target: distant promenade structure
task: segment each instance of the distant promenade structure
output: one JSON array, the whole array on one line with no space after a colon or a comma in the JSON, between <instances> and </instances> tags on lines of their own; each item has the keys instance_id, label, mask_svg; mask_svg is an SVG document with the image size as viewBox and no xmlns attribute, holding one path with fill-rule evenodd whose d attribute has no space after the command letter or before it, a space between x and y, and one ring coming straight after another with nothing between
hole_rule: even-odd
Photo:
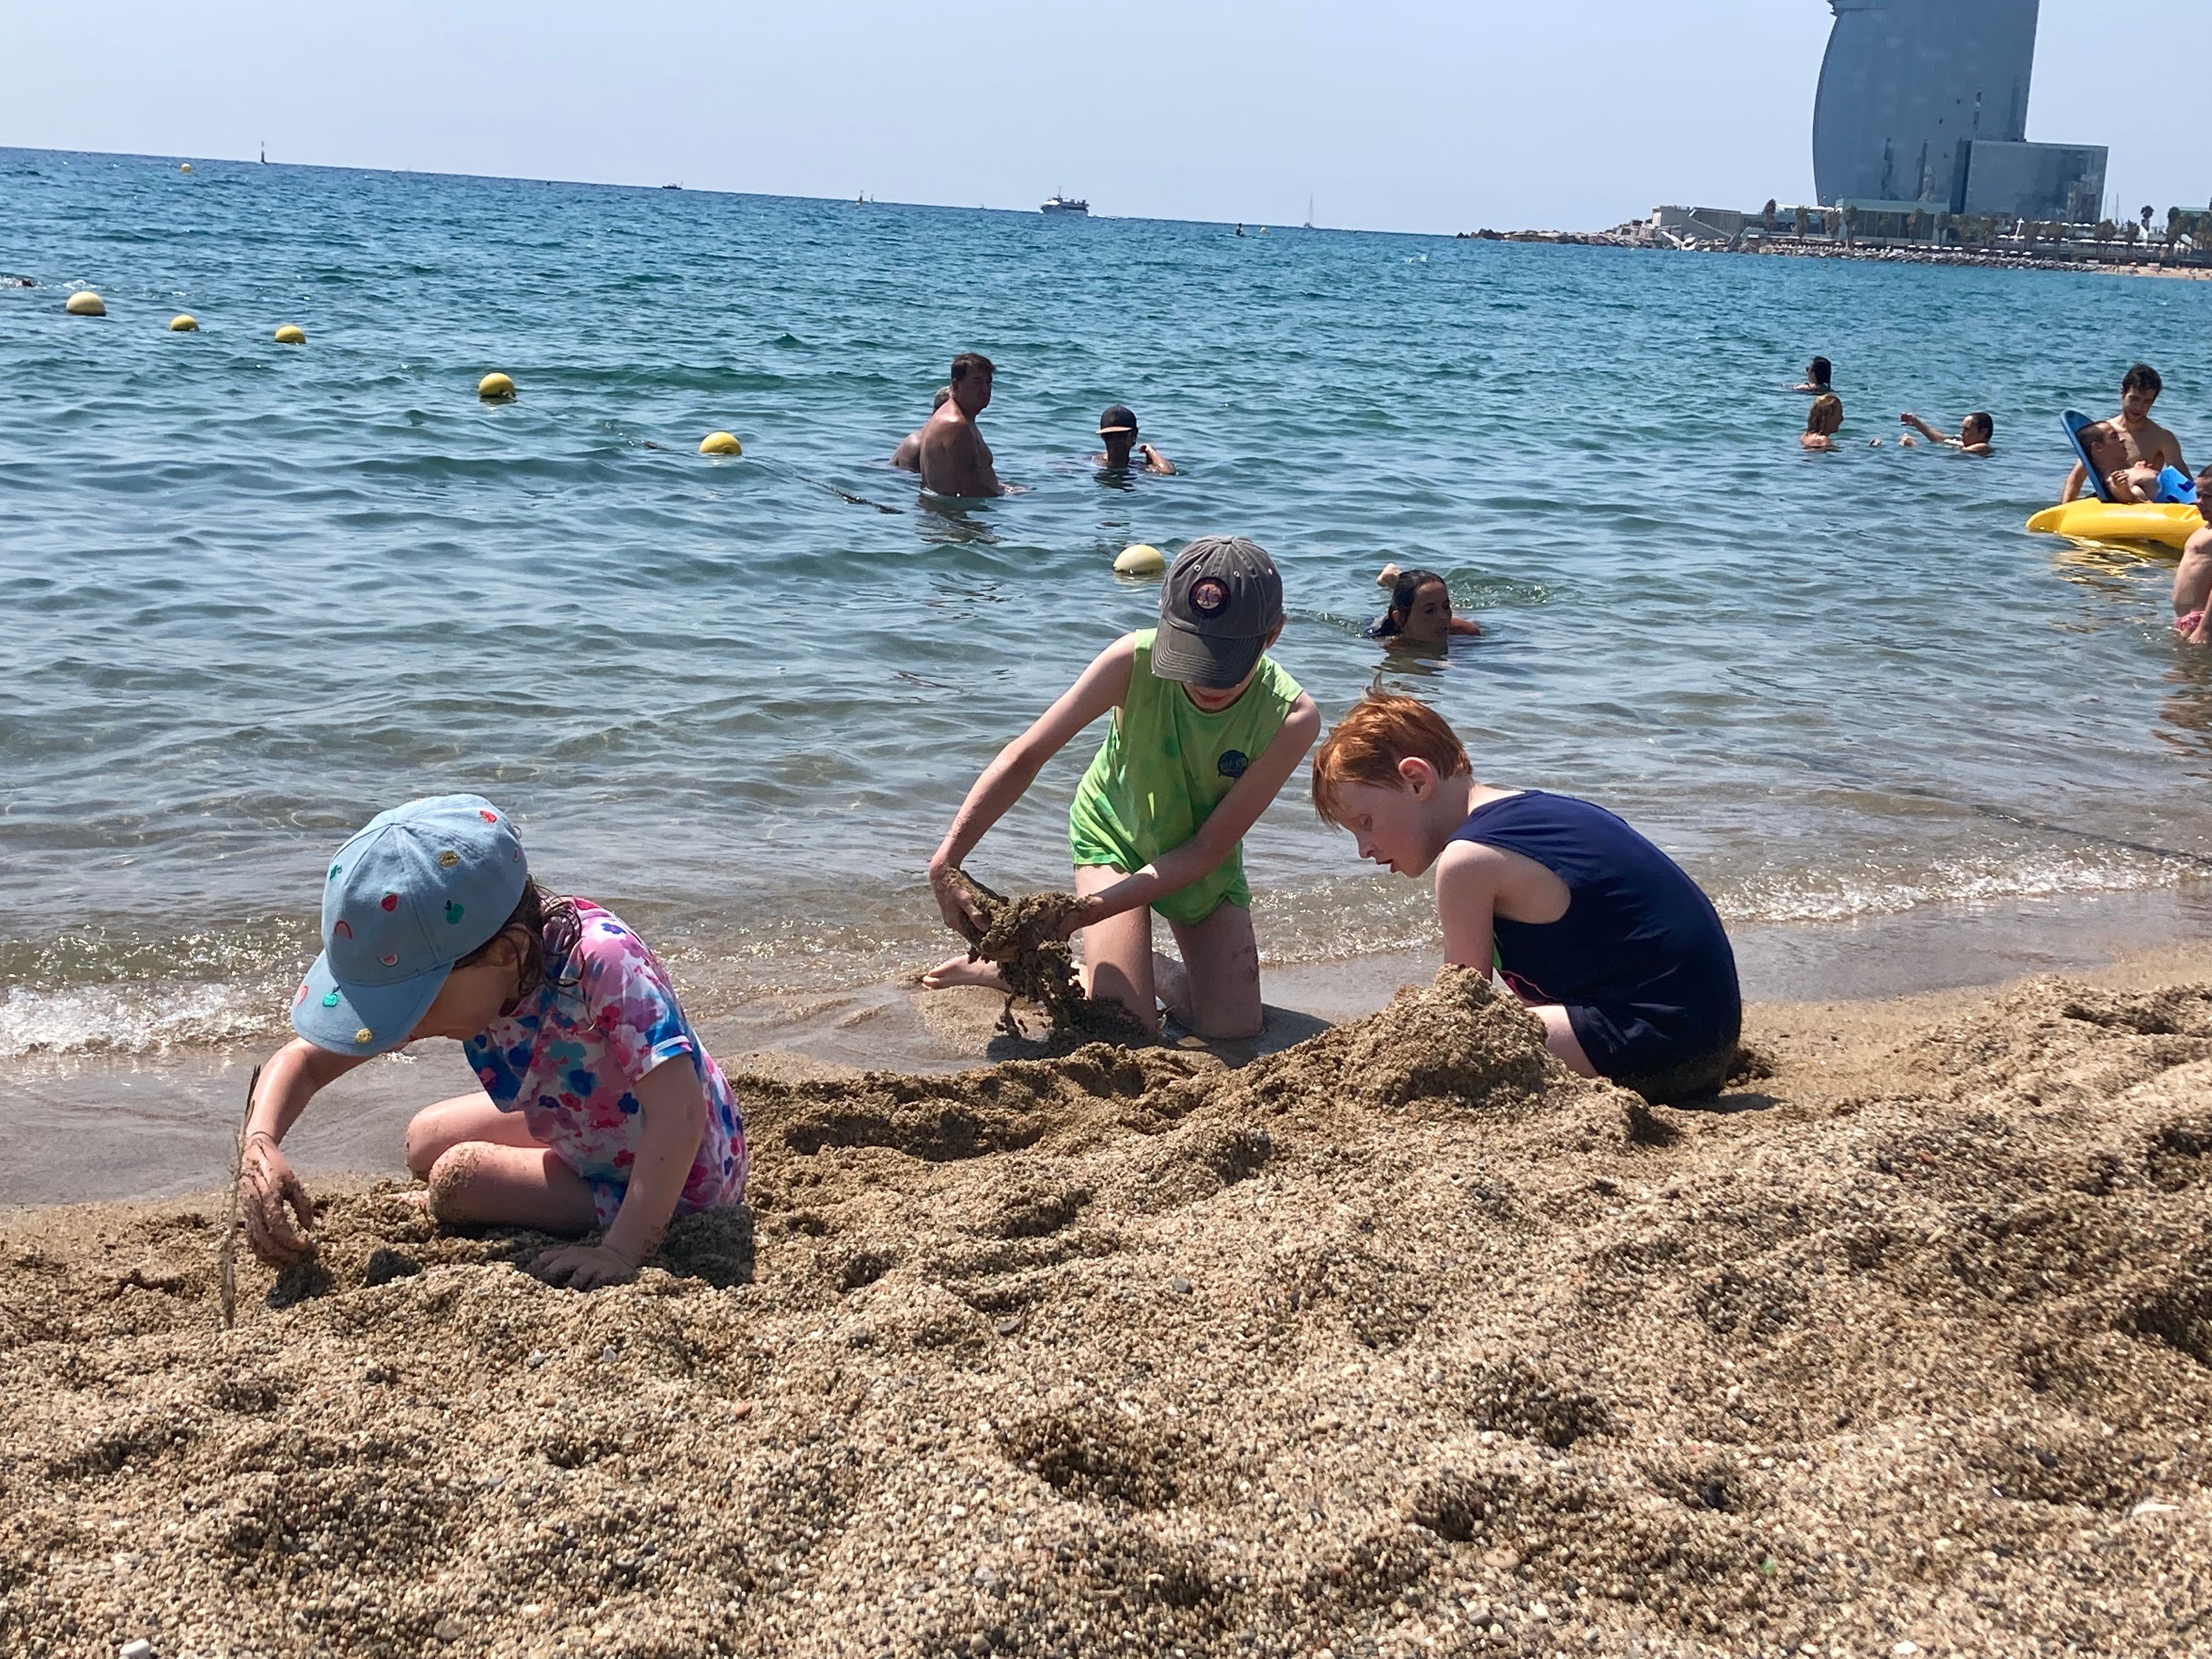
<instances>
[{"instance_id":1,"label":"distant promenade structure","mask_svg":"<svg viewBox=\"0 0 2212 1659\"><path fill-rule=\"evenodd\" d=\"M2101 218L2108 154L2105 147L2029 143L2026 138L2039 0L1830 0L1836 19L1822 66L1814 111L1813 143L1816 198L1822 207L1856 207L1863 214L1930 211L2062 222L2093 222Z\"/></svg>"}]
</instances>

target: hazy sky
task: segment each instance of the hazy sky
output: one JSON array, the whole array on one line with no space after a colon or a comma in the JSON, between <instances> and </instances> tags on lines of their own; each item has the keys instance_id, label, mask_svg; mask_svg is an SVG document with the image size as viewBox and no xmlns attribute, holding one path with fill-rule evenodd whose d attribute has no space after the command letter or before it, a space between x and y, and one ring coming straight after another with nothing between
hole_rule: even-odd
<instances>
[{"instance_id":1,"label":"hazy sky","mask_svg":"<svg viewBox=\"0 0 2212 1659\"><path fill-rule=\"evenodd\" d=\"M1419 230L1608 226L1662 201L1743 206L1810 199L1809 114L1831 14L1824 0L1401 0L1356 6L1300 0L1195 0L1116 9L1034 0L816 0L811 4L614 8L599 0L386 0L382 5L319 8L247 0L103 0L99 8L13 7L0 64L0 145L251 158L265 138L273 160L816 195L1030 208L1053 191L1087 195L1099 213L1296 222L1312 195L1322 224ZM2045 0L2029 137L2111 145L2111 182L2131 209L2212 198L2212 135L2195 60L2203 52L2204 0L2133 0L2118 31L2109 0Z\"/></svg>"}]
</instances>

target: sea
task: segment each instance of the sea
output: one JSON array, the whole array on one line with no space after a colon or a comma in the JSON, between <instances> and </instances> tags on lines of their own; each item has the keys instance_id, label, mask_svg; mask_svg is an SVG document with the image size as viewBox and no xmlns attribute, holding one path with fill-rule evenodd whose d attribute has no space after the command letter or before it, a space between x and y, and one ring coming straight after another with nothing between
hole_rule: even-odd
<instances>
[{"instance_id":1,"label":"sea","mask_svg":"<svg viewBox=\"0 0 2212 1659\"><path fill-rule=\"evenodd\" d=\"M1265 545L1284 573L1290 621L1276 654L1332 720L1377 684L1427 698L1456 726L1484 781L1577 793L1624 813L1703 882L1742 941L1752 995L1890 988L1880 963L1952 951L2014 967L2069 959L2065 940L2201 936L2212 859L2212 655L2176 645L2167 625L2172 560L2027 534L2068 469L2059 411L2108 412L2134 360L2166 372L2160 418L2212 456L2212 283L1124 219L21 149L0 157L0 1057L248 1051L281 1033L331 849L375 811L420 793L477 791L516 816L538 876L628 915L705 1008L892 981L947 953L923 867L974 776L1116 635L1154 620L1158 583L1115 575L1120 550L1233 532ZM1249 839L1256 924L1270 972L1432 947L1425 887L1371 870L1312 813L1302 771ZM932 500L886 461L963 349L998 366L985 431L1018 494L985 503ZM1065 808L1099 732L1056 758L969 863L1001 890L1066 884ZM1436 656L1387 652L1364 635L1384 562L1436 568L1484 633ZM1176 475L1115 477L1090 463L1099 410L1129 403ZM1801 453L1802 367L1827 355L1848 413L1838 453ZM1995 414L1993 459L1897 446L1903 410L1949 426L1973 409ZM64 314L78 287L104 296L104 319ZM699 455L711 430L738 434L741 458ZM512 403L477 397L491 370L514 377Z\"/></svg>"}]
</instances>

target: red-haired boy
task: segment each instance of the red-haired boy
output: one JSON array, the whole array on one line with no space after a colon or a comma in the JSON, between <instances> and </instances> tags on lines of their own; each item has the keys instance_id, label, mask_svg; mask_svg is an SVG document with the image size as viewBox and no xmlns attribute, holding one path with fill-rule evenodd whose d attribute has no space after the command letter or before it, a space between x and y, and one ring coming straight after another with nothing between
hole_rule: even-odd
<instances>
[{"instance_id":1,"label":"red-haired boy","mask_svg":"<svg viewBox=\"0 0 2212 1659\"><path fill-rule=\"evenodd\" d=\"M1659 1103L1715 1093L1732 1067L1741 1030L1741 995L1732 951L1715 908L1686 872L1618 817L1586 801L1537 790L1511 790L1478 784L1463 746L1442 717L1413 697L1371 692L1325 738L1312 765L1316 810L1354 836L1361 855L1409 878L1433 871L1447 963L1496 968L1505 984L1544 1024L1548 1050L1582 1076L1605 1076Z\"/></svg>"}]
</instances>

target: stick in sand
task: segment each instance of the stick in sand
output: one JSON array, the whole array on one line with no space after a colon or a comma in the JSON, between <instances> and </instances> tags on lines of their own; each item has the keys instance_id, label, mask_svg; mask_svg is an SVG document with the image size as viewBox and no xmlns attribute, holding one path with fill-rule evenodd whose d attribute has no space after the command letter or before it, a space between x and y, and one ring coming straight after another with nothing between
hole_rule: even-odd
<instances>
[{"instance_id":1,"label":"stick in sand","mask_svg":"<svg viewBox=\"0 0 2212 1659\"><path fill-rule=\"evenodd\" d=\"M219 1255L219 1297L222 1326L228 1330L234 1326L235 1300L235 1246L240 1218L238 1194L242 1175L243 1155L260 1068L257 1065L249 1080L246 1107L236 1132L226 1214L226 1224Z\"/></svg>"}]
</instances>

